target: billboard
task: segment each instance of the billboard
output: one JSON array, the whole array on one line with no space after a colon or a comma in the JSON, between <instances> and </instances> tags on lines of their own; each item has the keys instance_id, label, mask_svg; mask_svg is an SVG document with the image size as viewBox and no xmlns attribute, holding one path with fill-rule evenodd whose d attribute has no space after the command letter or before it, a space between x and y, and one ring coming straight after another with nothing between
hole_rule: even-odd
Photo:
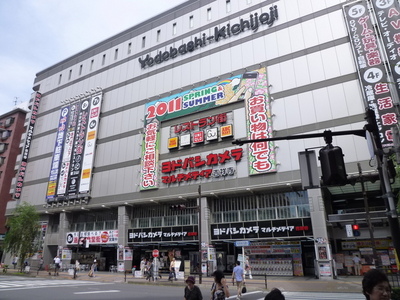
<instances>
[{"instance_id":1,"label":"billboard","mask_svg":"<svg viewBox=\"0 0 400 300\"><path fill-rule=\"evenodd\" d=\"M208 168L206 174L204 169L198 167L205 167L207 160L216 153L203 153L185 159L191 164L186 165L189 169L195 165L193 159L198 161L196 165L197 169L190 174L164 174L161 181L157 170L162 169L166 173L164 166L176 163L172 162L164 162L160 169L158 158L160 138L160 130L162 122L191 114L208 110L233 103L242 102L246 110L246 120L237 120L238 123L246 122L247 138L252 139L258 139L272 137L272 126L268 88L267 72L265 67L242 74L234 76L186 91L147 103L145 109L145 119L142 148L141 175L140 190L157 189L161 183L172 182L177 183L181 182L175 178L185 178L187 182L194 182L201 179L214 180L212 176L197 176L198 172L204 175L214 172ZM174 151L189 147L195 147L221 141L226 138L233 138L233 121L232 113L212 114L171 127L167 148ZM226 149L230 161L239 161L237 153L242 157L242 153L246 152L249 163L249 171L251 175L277 171L273 142L249 143L247 152L242 149ZM220 167L224 173L228 168ZM208 164L218 164L218 160ZM232 173L231 166L228 171ZM217 155L225 155L224 152Z\"/></svg>"}]
</instances>

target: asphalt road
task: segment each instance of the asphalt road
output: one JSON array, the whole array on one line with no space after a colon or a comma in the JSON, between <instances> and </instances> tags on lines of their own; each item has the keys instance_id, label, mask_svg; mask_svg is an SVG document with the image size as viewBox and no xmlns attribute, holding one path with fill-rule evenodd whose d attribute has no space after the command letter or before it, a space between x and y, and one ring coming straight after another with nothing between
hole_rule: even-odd
<instances>
[{"instance_id":1,"label":"asphalt road","mask_svg":"<svg viewBox=\"0 0 400 300\"><path fill-rule=\"evenodd\" d=\"M73 300L77 299L94 300L112 299L114 300L137 299L163 299L170 300L183 299L183 286L177 286L148 285L134 284L130 284L114 282L103 282L82 280L44 278L36 278L20 276L6 276L0 275L0 300L51 300L55 299L64 300ZM365 299L361 294L349 293L338 293L284 292L286 300L334 300L345 299L360 300ZM265 291L253 290L243 295L242 300L263 300L266 294ZM202 288L203 298L206 300L210 299L210 292L208 288ZM236 299L236 291L231 288L231 297L228 299Z\"/></svg>"}]
</instances>

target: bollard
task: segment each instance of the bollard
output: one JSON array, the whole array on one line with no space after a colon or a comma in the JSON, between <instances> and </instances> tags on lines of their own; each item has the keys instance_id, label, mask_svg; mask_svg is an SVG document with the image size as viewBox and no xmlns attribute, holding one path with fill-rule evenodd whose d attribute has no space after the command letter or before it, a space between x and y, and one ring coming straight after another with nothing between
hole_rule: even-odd
<instances>
[{"instance_id":1,"label":"bollard","mask_svg":"<svg viewBox=\"0 0 400 300\"><path fill-rule=\"evenodd\" d=\"M265 287L267 290L267 273L265 273Z\"/></svg>"}]
</instances>

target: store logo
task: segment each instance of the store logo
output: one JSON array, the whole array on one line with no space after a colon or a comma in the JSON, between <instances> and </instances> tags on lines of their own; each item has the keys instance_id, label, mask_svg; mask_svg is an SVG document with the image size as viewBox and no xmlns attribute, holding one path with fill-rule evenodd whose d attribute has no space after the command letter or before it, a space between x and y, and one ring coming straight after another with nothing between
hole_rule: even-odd
<instances>
[{"instance_id":1,"label":"store logo","mask_svg":"<svg viewBox=\"0 0 400 300\"><path fill-rule=\"evenodd\" d=\"M231 36L237 35L246 30L253 30L255 33L261 25L268 25L270 28L278 18L278 9L276 5L270 7L270 13L266 12L258 15L258 13L250 14L248 20L240 19L239 23L231 25L230 23L222 27L216 26L214 29L214 35L207 36L205 33L202 33L200 38L195 37L195 39L176 48L171 46L169 50L163 52L159 51L155 57L150 56L148 53L144 59L140 58L138 60L142 68L150 67L176 57L179 55L183 55L189 52L192 52L198 48Z\"/></svg>"}]
</instances>

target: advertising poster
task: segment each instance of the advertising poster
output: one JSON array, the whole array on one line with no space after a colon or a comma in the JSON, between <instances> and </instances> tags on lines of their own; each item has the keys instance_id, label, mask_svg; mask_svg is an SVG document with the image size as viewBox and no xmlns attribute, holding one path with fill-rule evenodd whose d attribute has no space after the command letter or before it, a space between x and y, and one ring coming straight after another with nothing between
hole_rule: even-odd
<instances>
[{"instance_id":1,"label":"advertising poster","mask_svg":"<svg viewBox=\"0 0 400 300\"><path fill-rule=\"evenodd\" d=\"M169 178L163 177L161 182L158 173L158 160L160 133L160 128L163 121L170 120L194 113L209 110L203 118L182 124L175 125L168 138L168 149L179 149L183 147L196 147L196 145L220 141L224 138L233 136L233 118L228 114L223 115L213 114L211 109L221 106L241 101L246 109L246 124L248 139L259 139L272 137L272 125L270 107L270 97L268 91L267 73L266 68L261 68L246 73L228 78L147 103L145 109L145 120L142 147L142 158L140 190L157 189L163 182L165 187L182 182L195 183L199 179L212 181L221 178L222 174L234 172L234 169L216 170L208 168L211 163L218 164L218 158L206 157L199 155L183 160L168 162L163 170L167 173L175 170L167 169L172 166L176 169L186 171ZM249 167L251 175L277 171L273 142L256 142L248 145L248 155ZM232 152L244 153L243 149L237 148L227 150L232 153L221 154L223 159L231 159L236 157ZM194 169L187 172L188 167Z\"/></svg>"}]
</instances>

